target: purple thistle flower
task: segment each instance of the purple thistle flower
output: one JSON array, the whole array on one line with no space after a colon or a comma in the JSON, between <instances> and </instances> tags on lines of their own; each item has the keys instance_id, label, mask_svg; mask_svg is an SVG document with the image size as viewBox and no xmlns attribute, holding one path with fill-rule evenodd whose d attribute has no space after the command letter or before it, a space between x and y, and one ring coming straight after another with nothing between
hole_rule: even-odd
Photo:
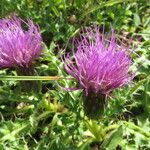
<instances>
[{"instance_id":1,"label":"purple thistle flower","mask_svg":"<svg viewBox=\"0 0 150 150\"><path fill-rule=\"evenodd\" d=\"M21 19L16 16L11 17L13 18L5 18L0 20L0 68L13 67L15 67L17 74L18 75L29 76L37 74L32 64L32 61L40 56L43 47L41 34L39 32L39 28L30 20L29 19L27 23ZM39 82L35 81L22 81L21 84L21 90L24 92L30 92L35 91L33 92L38 92L40 88L39 86ZM23 26L27 28L26 31L23 27Z\"/></svg>"},{"instance_id":2,"label":"purple thistle flower","mask_svg":"<svg viewBox=\"0 0 150 150\"><path fill-rule=\"evenodd\" d=\"M24 67L28 68L29 67L31 62L35 59L38 58L41 53L42 47L42 40L41 35L37 26L33 24L34 23L30 20L26 23L22 20L21 19L16 17L16 16L11 17L13 18L5 18L0 20L0 66L1 68L10 67ZM29 29L25 30L23 29L22 24L23 22L27 27Z\"/></svg>"},{"instance_id":3,"label":"purple thistle flower","mask_svg":"<svg viewBox=\"0 0 150 150\"><path fill-rule=\"evenodd\" d=\"M84 106L86 113L92 118L96 116L91 116L88 114L94 112L94 115L100 115L95 113L100 112L103 110L106 99L106 95L109 95L111 91L128 83L131 79L131 74L129 74L129 68L131 64L131 59L129 55L129 51L122 45L120 46L116 43L114 31L112 29L112 34L110 40L102 35L99 30L99 26L94 26L94 29L86 28L80 35L79 39L73 39L73 47L76 47L76 51L72 57L68 53L64 60L65 64L65 70L72 76L80 83L80 87L84 90L85 95L84 102Z\"/></svg>"}]
</instances>

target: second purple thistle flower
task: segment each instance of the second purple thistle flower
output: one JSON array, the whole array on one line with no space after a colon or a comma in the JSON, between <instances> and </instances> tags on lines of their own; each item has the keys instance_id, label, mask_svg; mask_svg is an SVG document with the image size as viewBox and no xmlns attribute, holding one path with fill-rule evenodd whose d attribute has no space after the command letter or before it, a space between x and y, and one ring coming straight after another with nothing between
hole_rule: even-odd
<instances>
[{"instance_id":1,"label":"second purple thistle flower","mask_svg":"<svg viewBox=\"0 0 150 150\"><path fill-rule=\"evenodd\" d=\"M12 67L16 69L17 73L17 75L26 76L34 75L37 73L36 72L33 66L32 61L39 57L41 54L43 48L42 39L39 28L30 20L26 22L25 22L20 18L16 16L14 16L10 18L5 18L0 20L0 68L10 68ZM38 85L34 82L22 81L22 91L31 91L37 89Z\"/></svg>"},{"instance_id":2,"label":"second purple thistle flower","mask_svg":"<svg viewBox=\"0 0 150 150\"><path fill-rule=\"evenodd\" d=\"M113 90L126 84L131 80L132 76L129 72L129 69L132 63L130 56L129 56L131 52L122 45L117 44L115 35L112 29L112 34L110 38L106 38L106 36L102 35L98 26L94 26L93 28L87 28L83 30L78 39L73 39L72 47L74 47L73 51L76 51L72 57L68 54L65 58L65 70L79 82L81 88L83 89L84 93L83 103L85 112L88 117L93 118L98 118L103 113L106 102L106 98Z\"/></svg>"},{"instance_id":3,"label":"second purple thistle flower","mask_svg":"<svg viewBox=\"0 0 150 150\"><path fill-rule=\"evenodd\" d=\"M33 60L37 58L38 58L41 53L42 47L42 39L41 35L37 26L33 24L34 23L30 20L26 23L22 20L19 18L15 16L11 17L13 18L5 18L0 20L0 66L1 68L12 67L23 67L28 68ZM26 26L27 30L24 29L22 25Z\"/></svg>"}]
</instances>

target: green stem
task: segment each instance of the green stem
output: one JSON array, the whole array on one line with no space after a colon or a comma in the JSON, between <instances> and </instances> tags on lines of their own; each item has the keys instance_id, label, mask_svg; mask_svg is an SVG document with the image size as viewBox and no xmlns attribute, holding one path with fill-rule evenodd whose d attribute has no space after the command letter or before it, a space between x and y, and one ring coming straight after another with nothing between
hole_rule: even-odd
<instances>
[{"instance_id":1,"label":"green stem","mask_svg":"<svg viewBox=\"0 0 150 150\"><path fill-rule=\"evenodd\" d=\"M5 81L35 81L33 80L38 81L38 80L41 81L43 80L44 81L53 81L65 79L70 80L74 79L73 78L69 78L54 76L0 76L0 80Z\"/></svg>"}]
</instances>

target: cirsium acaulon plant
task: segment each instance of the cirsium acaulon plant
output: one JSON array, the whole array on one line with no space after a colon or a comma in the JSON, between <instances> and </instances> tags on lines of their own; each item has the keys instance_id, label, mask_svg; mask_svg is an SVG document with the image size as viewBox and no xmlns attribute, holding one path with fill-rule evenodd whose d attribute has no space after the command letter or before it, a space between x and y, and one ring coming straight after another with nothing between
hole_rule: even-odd
<instances>
[{"instance_id":1,"label":"cirsium acaulon plant","mask_svg":"<svg viewBox=\"0 0 150 150\"><path fill-rule=\"evenodd\" d=\"M83 30L78 39L73 39L72 47L74 47L73 51L75 51L73 57L67 54L64 61L65 63L65 70L79 82L81 88L84 92L84 96L83 101L85 113L91 118L96 118L102 115L106 101L106 97L115 89L120 87L128 83L132 79L132 75L129 73L129 69L132 63L130 56L130 51L121 44L119 45L116 41L116 36L113 29L112 32L111 38L107 38L105 35L101 34L98 26L94 26L93 28L87 28Z\"/></svg>"},{"instance_id":2,"label":"cirsium acaulon plant","mask_svg":"<svg viewBox=\"0 0 150 150\"><path fill-rule=\"evenodd\" d=\"M38 26L33 23L32 20L27 20L29 21L25 22L20 18L16 16L11 16L13 17L1 19L0 22L0 68L6 68L15 67L18 75L34 75L34 69L32 65L32 61L39 57L42 51L43 46L42 41L42 39ZM30 89L31 85L29 83L26 88Z\"/></svg>"}]
</instances>

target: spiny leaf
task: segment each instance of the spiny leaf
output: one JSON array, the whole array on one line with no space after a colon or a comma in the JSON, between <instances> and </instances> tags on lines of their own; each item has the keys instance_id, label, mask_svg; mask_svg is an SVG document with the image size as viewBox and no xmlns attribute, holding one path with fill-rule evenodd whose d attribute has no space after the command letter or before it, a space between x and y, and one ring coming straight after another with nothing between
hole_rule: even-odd
<instances>
[{"instance_id":1,"label":"spiny leaf","mask_svg":"<svg viewBox=\"0 0 150 150\"><path fill-rule=\"evenodd\" d=\"M112 134L108 136L105 140L102 145L102 147L108 149L106 150L112 149L110 150L115 150L116 148L119 144L122 139L123 133L123 127L121 124L116 130L111 133Z\"/></svg>"}]
</instances>

